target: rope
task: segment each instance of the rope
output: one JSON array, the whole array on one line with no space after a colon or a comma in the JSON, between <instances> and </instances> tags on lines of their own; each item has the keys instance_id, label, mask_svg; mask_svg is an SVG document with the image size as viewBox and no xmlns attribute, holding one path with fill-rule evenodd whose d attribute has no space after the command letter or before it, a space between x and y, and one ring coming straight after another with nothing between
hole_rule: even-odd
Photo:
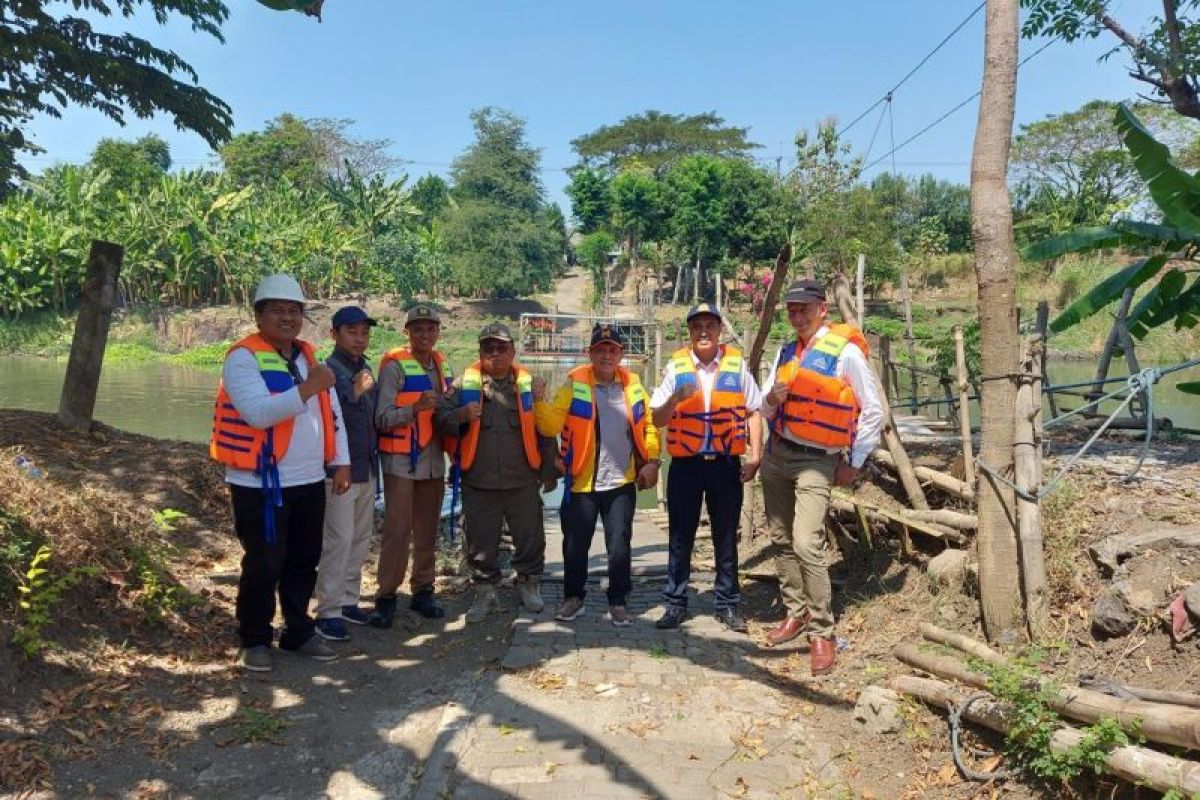
<instances>
[{"instance_id":1,"label":"rope","mask_svg":"<svg viewBox=\"0 0 1200 800\"><path fill-rule=\"evenodd\" d=\"M968 779L983 782L1008 779L1016 775L1014 770L997 770L990 772L979 772L966 765L962 757L960 739L962 717L973 703L980 700L992 700L991 695L985 692L977 692L972 694L957 705L952 702L947 702L953 762L963 776Z\"/></svg>"},{"instance_id":2,"label":"rope","mask_svg":"<svg viewBox=\"0 0 1200 800\"><path fill-rule=\"evenodd\" d=\"M1037 502L1054 491L1067 474L1139 394L1145 397L1146 432L1141 450L1137 460L1130 472L1121 478L1121 483L1128 483L1138 474L1149 454L1154 428L1154 399L1153 386L1166 375L1200 365L1200 357L1167 368L1148 368L1127 378L1124 385L1078 408L1047 421L1043 427L1051 427L1100 404L1126 394L1114 411L1110 413L1097 430L1084 444L1040 490L1032 492L1018 486L1001 473L988 465L981 458L976 458L977 467L994 479L1011 488L1021 499L1031 502Z\"/></svg>"}]
</instances>

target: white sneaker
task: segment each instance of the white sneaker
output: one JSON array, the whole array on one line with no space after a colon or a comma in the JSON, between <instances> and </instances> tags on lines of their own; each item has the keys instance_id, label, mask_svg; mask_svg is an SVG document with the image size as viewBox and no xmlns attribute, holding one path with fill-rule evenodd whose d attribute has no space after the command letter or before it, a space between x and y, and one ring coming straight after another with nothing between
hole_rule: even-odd
<instances>
[{"instance_id":1,"label":"white sneaker","mask_svg":"<svg viewBox=\"0 0 1200 800\"><path fill-rule=\"evenodd\" d=\"M489 584L482 584L476 587L476 595L470 607L465 616L466 623L479 623L491 612L501 610L495 587Z\"/></svg>"},{"instance_id":2,"label":"white sneaker","mask_svg":"<svg viewBox=\"0 0 1200 800\"><path fill-rule=\"evenodd\" d=\"M515 583L519 593L522 605L528 610L535 613L541 612L545 607L544 601L540 594L539 577L535 576L518 576Z\"/></svg>"}]
</instances>

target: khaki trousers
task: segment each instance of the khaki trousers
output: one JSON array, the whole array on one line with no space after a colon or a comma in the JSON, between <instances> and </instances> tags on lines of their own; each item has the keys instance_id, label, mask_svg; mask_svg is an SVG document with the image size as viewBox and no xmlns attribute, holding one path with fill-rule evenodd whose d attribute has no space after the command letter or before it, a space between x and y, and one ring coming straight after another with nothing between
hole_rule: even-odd
<instances>
[{"instance_id":1,"label":"khaki trousers","mask_svg":"<svg viewBox=\"0 0 1200 800\"><path fill-rule=\"evenodd\" d=\"M811 614L807 634L829 638L833 633L834 619L831 604L831 584L825 558L826 542L824 522L830 500L836 457L806 454L772 441L772 446L763 459L760 473L763 487L765 511L784 603L790 616L800 618L806 611Z\"/></svg>"},{"instance_id":2,"label":"khaki trousers","mask_svg":"<svg viewBox=\"0 0 1200 800\"><path fill-rule=\"evenodd\" d=\"M412 551L412 569L409 583L411 591L433 586L436 578L436 538L444 491L444 480L440 478L415 480L384 473L385 509L377 574L378 589L376 599L393 597L403 583Z\"/></svg>"},{"instance_id":3,"label":"khaki trousers","mask_svg":"<svg viewBox=\"0 0 1200 800\"><path fill-rule=\"evenodd\" d=\"M352 483L349 490L341 495L334 494L331 480L325 480L326 500L322 546L315 590L317 619L340 617L342 606L356 606L360 598L362 570L367 555L374 524L374 481Z\"/></svg>"},{"instance_id":4,"label":"khaki trousers","mask_svg":"<svg viewBox=\"0 0 1200 800\"><path fill-rule=\"evenodd\" d=\"M514 547L512 567L519 576L539 576L543 570L546 544L540 483L534 482L522 487L502 490L479 489L463 484L464 531L466 550L466 559L473 583L498 583L501 576L498 564L498 555L502 528L506 522Z\"/></svg>"}]
</instances>

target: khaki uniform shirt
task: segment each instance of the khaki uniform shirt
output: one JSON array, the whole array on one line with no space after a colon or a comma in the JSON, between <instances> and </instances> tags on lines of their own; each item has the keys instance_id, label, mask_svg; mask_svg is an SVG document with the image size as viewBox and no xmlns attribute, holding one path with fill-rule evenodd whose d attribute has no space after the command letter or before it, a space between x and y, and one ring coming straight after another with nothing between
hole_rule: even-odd
<instances>
[{"instance_id":1,"label":"khaki uniform shirt","mask_svg":"<svg viewBox=\"0 0 1200 800\"><path fill-rule=\"evenodd\" d=\"M434 410L434 433L428 445L421 449L414 469L409 455L379 452L383 473L414 480L445 479L447 456L442 449L441 435L456 435L458 426L451 420L448 428L442 426L437 404ZM413 412L411 406L399 407L394 405L395 396L403 390L404 382L403 370L397 361L391 361L380 371L376 426L377 430L382 431L412 422ZM440 401L444 395L443 386L435 363L431 360L429 364L422 365Z\"/></svg>"}]
</instances>

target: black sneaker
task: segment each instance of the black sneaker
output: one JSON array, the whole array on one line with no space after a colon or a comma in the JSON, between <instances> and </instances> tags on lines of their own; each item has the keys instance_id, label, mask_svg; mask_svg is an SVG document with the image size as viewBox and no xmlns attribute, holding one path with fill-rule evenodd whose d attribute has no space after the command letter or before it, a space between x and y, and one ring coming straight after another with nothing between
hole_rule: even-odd
<instances>
[{"instance_id":1,"label":"black sneaker","mask_svg":"<svg viewBox=\"0 0 1200 800\"><path fill-rule=\"evenodd\" d=\"M410 604L410 609L415 610L424 617L432 619L444 617L446 612L437 602L432 587L421 587L412 597Z\"/></svg>"},{"instance_id":2,"label":"black sneaker","mask_svg":"<svg viewBox=\"0 0 1200 800\"><path fill-rule=\"evenodd\" d=\"M748 626L745 620L736 608L726 608L717 610L715 615L715 619L733 632L742 633L748 632Z\"/></svg>"},{"instance_id":3,"label":"black sneaker","mask_svg":"<svg viewBox=\"0 0 1200 800\"><path fill-rule=\"evenodd\" d=\"M342 618L349 623L357 625L366 625L370 619L370 614L356 605L350 606L342 606L341 611Z\"/></svg>"},{"instance_id":4,"label":"black sneaker","mask_svg":"<svg viewBox=\"0 0 1200 800\"><path fill-rule=\"evenodd\" d=\"M375 607L368 620L368 624L375 628L387 629L391 627L394 619L397 602L397 598L394 596L390 597L377 598L375 602Z\"/></svg>"},{"instance_id":5,"label":"black sneaker","mask_svg":"<svg viewBox=\"0 0 1200 800\"><path fill-rule=\"evenodd\" d=\"M656 621L655 626L658 629L674 629L679 627L687 618L687 611L685 607L677 606L668 606L662 617Z\"/></svg>"}]
</instances>

